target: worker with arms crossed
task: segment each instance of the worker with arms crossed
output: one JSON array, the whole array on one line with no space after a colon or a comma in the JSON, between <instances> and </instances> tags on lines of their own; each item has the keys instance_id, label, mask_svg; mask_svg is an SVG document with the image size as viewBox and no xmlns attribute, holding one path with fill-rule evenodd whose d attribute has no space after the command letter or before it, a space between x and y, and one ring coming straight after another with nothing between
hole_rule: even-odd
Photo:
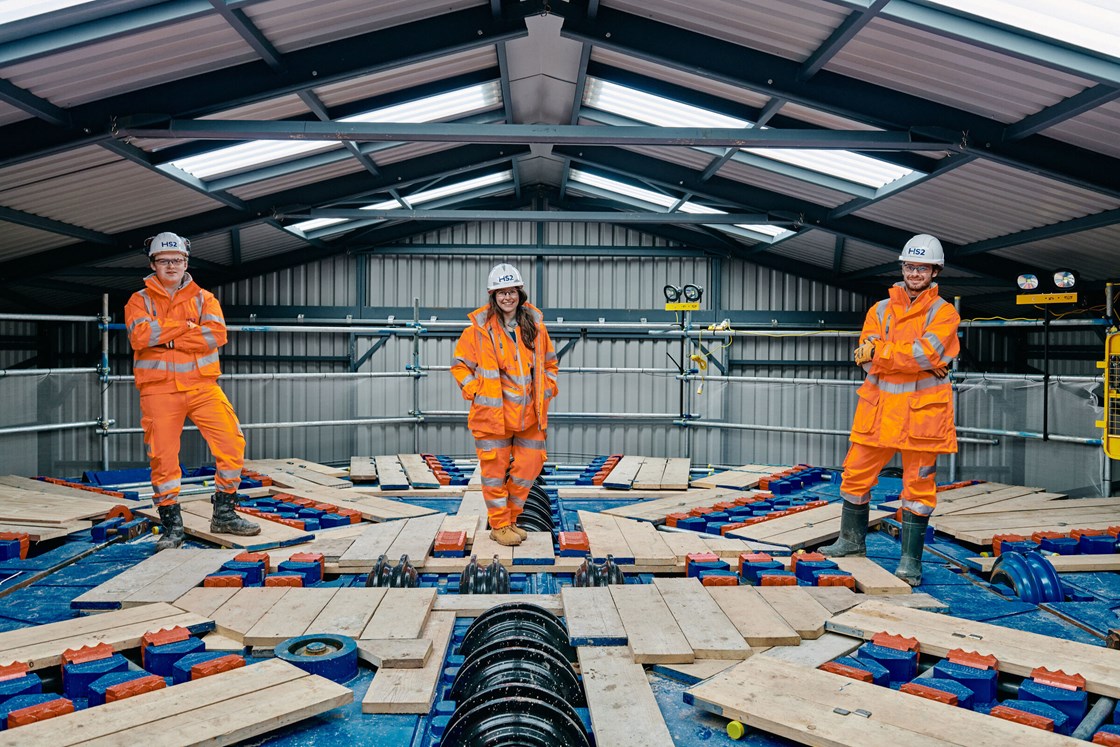
<instances>
[{"instance_id":1,"label":"worker with arms crossed","mask_svg":"<svg viewBox=\"0 0 1120 747\"><path fill-rule=\"evenodd\" d=\"M228 341L222 308L214 295L198 286L187 271L190 242L172 232L163 232L145 242L152 273L145 278L145 288L133 294L125 308L126 325L134 355L134 380L140 393L141 423L150 464L154 498L164 530L156 550L180 547L186 538L178 498L181 486L180 443L185 420L188 416L199 429L215 457L216 469L211 532L247 536L259 534L260 526L240 518L235 511L246 442L233 407L217 383L220 372L218 349Z\"/></svg>"},{"instance_id":2,"label":"worker with arms crossed","mask_svg":"<svg viewBox=\"0 0 1120 747\"><path fill-rule=\"evenodd\" d=\"M833 544L820 548L825 555L835 557L866 555L870 493L882 468L899 452L903 468L901 559L895 575L916 587L922 578L921 560L929 518L936 505L936 455L957 452L951 382L947 377L952 360L959 354L958 326L961 318L952 304L940 298L935 279L944 266L944 252L939 240L923 233L908 240L900 256L903 280L890 288L889 298L876 303L867 314L853 358L868 374L858 391L858 401L850 436L851 446L844 462L841 490L843 502L840 538Z\"/></svg>"},{"instance_id":3,"label":"worker with arms crossed","mask_svg":"<svg viewBox=\"0 0 1120 747\"><path fill-rule=\"evenodd\" d=\"M470 323L456 344L451 371L465 399L472 401L467 422L475 441L492 538L501 545L515 546L528 536L517 524L529 491L544 464L548 406L557 393L558 360L540 310L529 303L521 275L513 265L499 264L490 271L487 283L488 303L470 314Z\"/></svg>"}]
</instances>

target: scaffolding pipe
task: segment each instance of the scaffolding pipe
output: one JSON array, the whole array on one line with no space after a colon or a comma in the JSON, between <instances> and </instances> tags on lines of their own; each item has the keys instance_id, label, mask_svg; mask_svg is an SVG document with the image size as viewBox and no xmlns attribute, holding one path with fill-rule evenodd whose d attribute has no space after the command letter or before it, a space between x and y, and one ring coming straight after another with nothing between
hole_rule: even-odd
<instances>
[{"instance_id":1,"label":"scaffolding pipe","mask_svg":"<svg viewBox=\"0 0 1120 747\"><path fill-rule=\"evenodd\" d=\"M223 374L219 377L221 381L244 380L290 380L313 379L361 379L384 378L416 378L417 374L412 372L325 372L313 373L289 372L287 373L261 373ZM134 375L113 375L104 378L110 382L130 382L134 380Z\"/></svg>"},{"instance_id":2,"label":"scaffolding pipe","mask_svg":"<svg viewBox=\"0 0 1120 747\"><path fill-rule=\"evenodd\" d=\"M850 436L850 430L826 429L789 426L775 426L756 424L733 423L687 419L674 420L674 424L686 427L701 427L723 429L757 430L770 432L799 433L811 435L821 435ZM991 439L958 438L959 442L989 445L997 445L999 440Z\"/></svg>"},{"instance_id":3,"label":"scaffolding pipe","mask_svg":"<svg viewBox=\"0 0 1120 747\"><path fill-rule=\"evenodd\" d=\"M956 431L961 432L974 433L987 435L1013 437L1030 440L1047 440L1086 445L1101 446L1103 439L1049 434L1045 434L1038 432L1005 430L958 426Z\"/></svg>"},{"instance_id":4,"label":"scaffolding pipe","mask_svg":"<svg viewBox=\"0 0 1120 747\"><path fill-rule=\"evenodd\" d=\"M99 435L101 440L102 464L102 470L108 471L110 467L110 452L108 434L108 428L110 424L110 406L108 377L110 372L109 360L110 342L109 324L111 320L109 312L109 293L103 293L100 322L100 332L101 354L97 372L100 384L100 401L101 409L99 427Z\"/></svg>"},{"instance_id":5,"label":"scaffolding pipe","mask_svg":"<svg viewBox=\"0 0 1120 747\"><path fill-rule=\"evenodd\" d=\"M661 420L674 421L680 419L680 413L619 413L615 412L605 413L565 412L566 413L550 412L548 416L550 421L554 419L561 420L579 419L598 420ZM424 412L424 418L445 418L466 419L468 413L462 411L437 410Z\"/></svg>"},{"instance_id":6,"label":"scaffolding pipe","mask_svg":"<svg viewBox=\"0 0 1120 747\"><path fill-rule=\"evenodd\" d=\"M29 377L59 375L94 374L99 373L100 369L96 367L90 368L59 368L37 369L4 369L0 370L0 377Z\"/></svg>"},{"instance_id":7,"label":"scaffolding pipe","mask_svg":"<svg viewBox=\"0 0 1120 747\"><path fill-rule=\"evenodd\" d=\"M77 322L96 323L101 320L98 316L51 315L34 314L0 314L0 321L67 322Z\"/></svg>"},{"instance_id":8,"label":"scaffolding pipe","mask_svg":"<svg viewBox=\"0 0 1120 747\"><path fill-rule=\"evenodd\" d=\"M274 428L320 427L354 425L378 425L405 424L423 422L423 417L408 416L410 417L397 417L353 419L314 421L290 421L284 422L243 424L239 426L244 430ZM112 428L108 432L114 435L143 434L142 428L135 427L131 428ZM191 430L198 431L197 426L184 426L184 431Z\"/></svg>"},{"instance_id":9,"label":"scaffolding pipe","mask_svg":"<svg viewBox=\"0 0 1120 747\"><path fill-rule=\"evenodd\" d=\"M86 428L97 428L102 426L102 420L53 424L45 424L26 426L16 426L0 428L0 435L22 434L43 432L47 432Z\"/></svg>"},{"instance_id":10,"label":"scaffolding pipe","mask_svg":"<svg viewBox=\"0 0 1120 747\"><path fill-rule=\"evenodd\" d=\"M565 367L561 370L566 374L575 373L626 373L649 374L666 374L679 375L679 370L675 368L619 367ZM422 371L449 371L451 366L423 366Z\"/></svg>"},{"instance_id":11,"label":"scaffolding pipe","mask_svg":"<svg viewBox=\"0 0 1120 747\"><path fill-rule=\"evenodd\" d=\"M958 454L956 449L949 456L949 463L948 467L950 484L957 482L958 464ZM955 386L951 386L951 394L954 415L959 408L959 389ZM953 304L959 320L961 308L961 296L958 295L953 298ZM955 377L959 369L959 355L951 361L951 374ZM958 329L956 334L959 339L962 336ZM952 384L952 378L949 383Z\"/></svg>"}]
</instances>

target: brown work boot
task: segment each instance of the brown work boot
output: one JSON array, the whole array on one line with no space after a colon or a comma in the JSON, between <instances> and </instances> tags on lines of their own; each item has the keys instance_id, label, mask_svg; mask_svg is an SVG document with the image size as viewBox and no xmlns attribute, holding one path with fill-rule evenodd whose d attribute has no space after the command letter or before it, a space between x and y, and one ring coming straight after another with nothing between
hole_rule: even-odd
<instances>
[{"instance_id":1,"label":"brown work boot","mask_svg":"<svg viewBox=\"0 0 1120 747\"><path fill-rule=\"evenodd\" d=\"M516 546L521 544L521 537L515 532L511 524L503 527L492 529L489 536L493 540L499 544L505 546Z\"/></svg>"},{"instance_id":2,"label":"brown work boot","mask_svg":"<svg viewBox=\"0 0 1120 747\"><path fill-rule=\"evenodd\" d=\"M527 531L521 528L514 523L514 524L509 525L509 528L513 530L519 537L523 541L527 539L528 535Z\"/></svg>"}]
</instances>

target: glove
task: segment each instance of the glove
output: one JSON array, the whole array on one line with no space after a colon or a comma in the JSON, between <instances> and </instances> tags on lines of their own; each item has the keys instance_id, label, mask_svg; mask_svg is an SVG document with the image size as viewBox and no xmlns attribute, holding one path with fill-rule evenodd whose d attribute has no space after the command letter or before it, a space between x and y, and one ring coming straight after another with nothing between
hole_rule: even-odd
<instances>
[{"instance_id":1,"label":"glove","mask_svg":"<svg viewBox=\"0 0 1120 747\"><path fill-rule=\"evenodd\" d=\"M874 340L868 340L855 349L854 354L854 360L856 364L861 366L872 361L876 351Z\"/></svg>"},{"instance_id":2,"label":"glove","mask_svg":"<svg viewBox=\"0 0 1120 747\"><path fill-rule=\"evenodd\" d=\"M931 370L934 376L940 379L945 378L948 374L950 369L946 364Z\"/></svg>"}]
</instances>

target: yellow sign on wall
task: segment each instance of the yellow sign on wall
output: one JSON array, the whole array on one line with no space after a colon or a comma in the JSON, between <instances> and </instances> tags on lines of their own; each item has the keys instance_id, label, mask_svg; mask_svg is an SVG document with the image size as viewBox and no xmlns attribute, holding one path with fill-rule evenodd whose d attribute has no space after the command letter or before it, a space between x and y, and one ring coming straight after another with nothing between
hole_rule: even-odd
<instances>
[{"instance_id":1,"label":"yellow sign on wall","mask_svg":"<svg viewBox=\"0 0 1120 747\"><path fill-rule=\"evenodd\" d=\"M667 302L665 305L665 311L698 311L700 308L700 302Z\"/></svg>"},{"instance_id":2,"label":"yellow sign on wall","mask_svg":"<svg viewBox=\"0 0 1120 747\"><path fill-rule=\"evenodd\" d=\"M1019 294L1016 298L1016 304L1021 305L1047 304L1060 303L1076 303L1077 299L1077 292L1069 292L1066 293Z\"/></svg>"}]
</instances>

